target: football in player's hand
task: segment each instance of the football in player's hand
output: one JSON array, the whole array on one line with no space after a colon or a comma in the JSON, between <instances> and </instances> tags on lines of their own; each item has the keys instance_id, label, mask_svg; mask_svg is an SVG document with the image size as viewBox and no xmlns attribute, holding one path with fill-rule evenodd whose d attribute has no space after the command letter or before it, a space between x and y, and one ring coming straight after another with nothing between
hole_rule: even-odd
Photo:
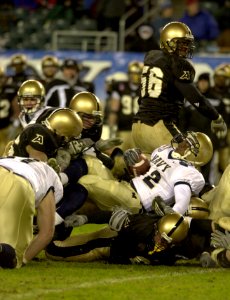
<instances>
[{"instance_id":1,"label":"football in player's hand","mask_svg":"<svg viewBox=\"0 0 230 300\"><path fill-rule=\"evenodd\" d=\"M139 161L133 165L128 167L130 172L134 177L139 176L144 174L149 170L150 166L150 162L147 157L143 154L140 154L139 157Z\"/></svg>"}]
</instances>

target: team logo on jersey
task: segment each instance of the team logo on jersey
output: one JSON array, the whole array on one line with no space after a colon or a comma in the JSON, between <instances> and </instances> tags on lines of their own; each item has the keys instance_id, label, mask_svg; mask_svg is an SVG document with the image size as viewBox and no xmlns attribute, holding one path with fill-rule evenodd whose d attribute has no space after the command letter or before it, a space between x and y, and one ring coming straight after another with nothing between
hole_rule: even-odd
<instances>
[{"instance_id":1,"label":"team logo on jersey","mask_svg":"<svg viewBox=\"0 0 230 300\"><path fill-rule=\"evenodd\" d=\"M180 75L180 79L185 80L190 80L191 78L190 71L183 71L183 73L181 77Z\"/></svg>"},{"instance_id":2,"label":"team logo on jersey","mask_svg":"<svg viewBox=\"0 0 230 300\"><path fill-rule=\"evenodd\" d=\"M36 136L32 141L33 143L37 143L43 145L44 143L44 137L42 135L38 134L36 134Z\"/></svg>"}]
</instances>

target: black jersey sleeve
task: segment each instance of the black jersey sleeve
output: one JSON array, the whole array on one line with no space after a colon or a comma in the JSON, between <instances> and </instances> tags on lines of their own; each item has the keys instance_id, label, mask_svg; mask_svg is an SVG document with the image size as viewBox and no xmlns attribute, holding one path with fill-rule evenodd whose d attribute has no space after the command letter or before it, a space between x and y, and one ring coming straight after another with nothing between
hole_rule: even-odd
<instances>
[{"instance_id":1,"label":"black jersey sleeve","mask_svg":"<svg viewBox=\"0 0 230 300\"><path fill-rule=\"evenodd\" d=\"M29 145L38 151L44 152L49 158L54 156L59 145L58 144L53 133L47 128L43 126L40 124L32 124L34 125L30 125L23 130L19 137L19 141L18 143L14 145L14 155L20 156L28 156L28 154L26 155L26 147Z\"/></svg>"},{"instance_id":2,"label":"black jersey sleeve","mask_svg":"<svg viewBox=\"0 0 230 300\"><path fill-rule=\"evenodd\" d=\"M192 83L194 79L195 75L195 71L193 67L190 62L185 59L179 58L177 56L177 59L173 58L172 61L172 70L173 74L175 77L179 82Z\"/></svg>"},{"instance_id":3,"label":"black jersey sleeve","mask_svg":"<svg viewBox=\"0 0 230 300\"><path fill-rule=\"evenodd\" d=\"M183 95L200 113L206 117L211 120L215 120L217 119L219 114L218 113L216 109L211 105L207 98L200 93L193 83L184 83L177 80L176 79L175 84L177 88Z\"/></svg>"}]
</instances>

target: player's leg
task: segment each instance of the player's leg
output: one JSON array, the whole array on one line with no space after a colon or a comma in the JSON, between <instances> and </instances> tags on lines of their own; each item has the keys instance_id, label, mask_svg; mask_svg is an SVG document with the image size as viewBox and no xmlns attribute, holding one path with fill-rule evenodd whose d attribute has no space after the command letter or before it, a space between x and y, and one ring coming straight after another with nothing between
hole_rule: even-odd
<instances>
[{"instance_id":1,"label":"player's leg","mask_svg":"<svg viewBox=\"0 0 230 300\"><path fill-rule=\"evenodd\" d=\"M230 173L230 164L225 170L217 186L213 189L202 195L202 199L206 201L209 205L210 214L209 217L210 219L215 220L219 219L220 217L229 216L230 218L230 210L229 193Z\"/></svg>"},{"instance_id":2,"label":"player's leg","mask_svg":"<svg viewBox=\"0 0 230 300\"><path fill-rule=\"evenodd\" d=\"M153 126L150 126L140 122L134 123L132 126L132 137L136 147L142 149L143 153L148 154L150 155L153 151L155 149L165 144L170 144L171 141L174 135L179 132L179 131L175 125L171 123L172 124L166 124L161 120Z\"/></svg>"},{"instance_id":3,"label":"player's leg","mask_svg":"<svg viewBox=\"0 0 230 300\"><path fill-rule=\"evenodd\" d=\"M60 260L82 262L87 262L104 259L108 258L110 253L110 247L111 239L117 236L117 232L112 230L107 226L97 231L81 234L67 238L65 241L55 241L47 247L46 252L47 257L53 260Z\"/></svg>"},{"instance_id":4,"label":"player's leg","mask_svg":"<svg viewBox=\"0 0 230 300\"><path fill-rule=\"evenodd\" d=\"M138 195L131 187L127 182L121 181L121 182L114 180L105 180L99 176L93 175L87 175L82 177L78 182L83 185L87 190L89 194L89 198L102 210L106 210L113 211L114 207L119 206L128 209L134 213L138 213L141 209L140 199Z\"/></svg>"},{"instance_id":5,"label":"player's leg","mask_svg":"<svg viewBox=\"0 0 230 300\"><path fill-rule=\"evenodd\" d=\"M22 262L22 258L25 250L29 244L33 237L33 232L32 228L33 222L33 218L35 207L34 193L30 184L26 180L21 177L13 174L0 166L0 191L1 189L0 198L0 238L1 242L6 243L10 245L15 249L17 256L18 263L17 266L20 267Z\"/></svg>"},{"instance_id":6,"label":"player's leg","mask_svg":"<svg viewBox=\"0 0 230 300\"><path fill-rule=\"evenodd\" d=\"M114 179L114 176L113 176L111 171L103 165L102 161L95 157L90 155L85 155L83 156L87 164L88 170L88 175L97 175L104 179Z\"/></svg>"}]
</instances>

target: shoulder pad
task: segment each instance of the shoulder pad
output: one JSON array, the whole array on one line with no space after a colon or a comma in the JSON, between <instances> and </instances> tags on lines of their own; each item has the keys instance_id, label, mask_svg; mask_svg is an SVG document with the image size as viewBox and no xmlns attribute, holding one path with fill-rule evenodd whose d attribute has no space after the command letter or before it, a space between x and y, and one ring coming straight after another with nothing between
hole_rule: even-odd
<instances>
[{"instance_id":1,"label":"shoulder pad","mask_svg":"<svg viewBox=\"0 0 230 300\"><path fill-rule=\"evenodd\" d=\"M191 83L193 82L195 76L195 72L194 68L191 64L190 62L183 58L178 58L177 56L177 58L172 60L172 70L173 74L176 78L178 80L182 82Z\"/></svg>"}]
</instances>

